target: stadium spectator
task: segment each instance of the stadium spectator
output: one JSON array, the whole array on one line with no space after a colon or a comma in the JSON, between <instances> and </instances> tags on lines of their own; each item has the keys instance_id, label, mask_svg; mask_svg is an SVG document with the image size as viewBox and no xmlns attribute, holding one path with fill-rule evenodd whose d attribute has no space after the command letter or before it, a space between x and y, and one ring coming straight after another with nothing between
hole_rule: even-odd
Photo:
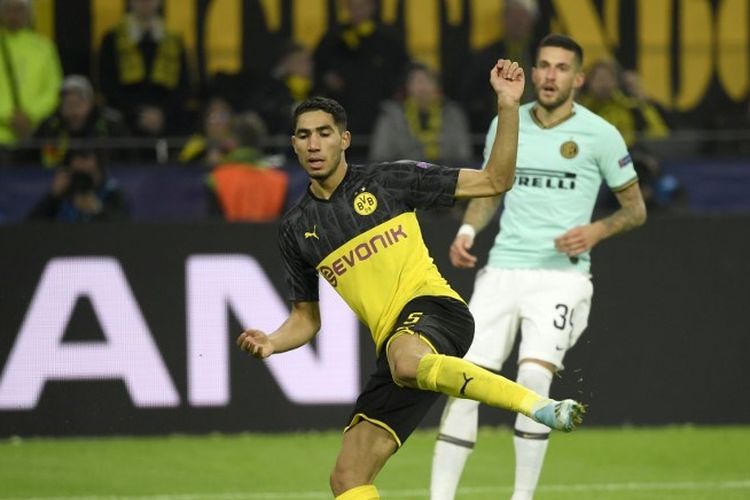
<instances>
[{"instance_id":1,"label":"stadium spectator","mask_svg":"<svg viewBox=\"0 0 750 500\"><path fill-rule=\"evenodd\" d=\"M182 37L166 28L160 13L161 0L130 0L130 11L118 25L104 36L99 55L99 86L108 104L123 113L130 129L137 134L148 137L159 137L187 132L185 124L191 122L188 118L188 106L192 90L187 56Z\"/></svg>"},{"instance_id":2,"label":"stadium spectator","mask_svg":"<svg viewBox=\"0 0 750 500\"><path fill-rule=\"evenodd\" d=\"M266 161L263 152L263 148L268 135L266 126L262 119L257 113L250 111L238 114L224 98L215 96L208 100L203 115L202 132L191 136L179 154L179 162L186 163L201 164L205 166L215 166L222 163L235 162L262 164Z\"/></svg>"},{"instance_id":3,"label":"stadium spectator","mask_svg":"<svg viewBox=\"0 0 750 500\"><path fill-rule=\"evenodd\" d=\"M191 136L179 154L179 161L183 163L199 163L210 166L220 163L224 157L237 147L237 142L232 127L235 114L229 102L222 98L214 96L206 102L201 125L202 131Z\"/></svg>"},{"instance_id":4,"label":"stadium spectator","mask_svg":"<svg viewBox=\"0 0 750 500\"><path fill-rule=\"evenodd\" d=\"M353 133L370 134L373 126L373 117L377 116L381 100L392 98L408 60L403 42L391 29L380 22L376 16L376 2L372 0L347 0L350 21L344 25L333 25L322 38L314 53L315 81L321 93L337 100L350 112L351 120L348 126Z\"/></svg>"},{"instance_id":5,"label":"stadium spectator","mask_svg":"<svg viewBox=\"0 0 750 500\"><path fill-rule=\"evenodd\" d=\"M585 89L578 101L616 127L623 137L630 151L639 180L643 196L649 209L685 207L687 202L685 192L676 177L664 174L659 158L648 145L649 142L664 139L669 135L669 128L658 105L648 97L641 85L637 74L632 71L623 72L617 62L612 60L600 60L592 64L588 71ZM607 195L605 202L610 205L617 202Z\"/></svg>"},{"instance_id":6,"label":"stadium spectator","mask_svg":"<svg viewBox=\"0 0 750 500\"><path fill-rule=\"evenodd\" d=\"M418 63L413 63L407 68L405 83L405 97L402 102L391 100L383 102L381 111L376 123L371 141L369 157L371 161L385 161L412 158L455 165L470 163L472 159L471 138L465 114L458 104L446 99L442 92L438 77L428 66Z\"/></svg>"},{"instance_id":7,"label":"stadium spectator","mask_svg":"<svg viewBox=\"0 0 750 500\"><path fill-rule=\"evenodd\" d=\"M128 158L127 154L108 144L94 144L97 140L128 136L129 132L121 114L112 108L97 105L92 85L87 78L81 75L70 75L65 78L60 88L60 105L54 114L41 123L35 134L35 138L40 142L41 162L48 167L56 167L62 162L71 147L94 147L99 151L102 158L107 164L111 160ZM91 144L81 144L87 142Z\"/></svg>"},{"instance_id":8,"label":"stadium spectator","mask_svg":"<svg viewBox=\"0 0 750 500\"><path fill-rule=\"evenodd\" d=\"M39 122L54 112L58 102L58 95L62 74L61 66L56 47L49 39L34 32L31 26L31 2L27 0L0 0L0 160L10 158L12 149L31 136Z\"/></svg>"},{"instance_id":9,"label":"stadium spectator","mask_svg":"<svg viewBox=\"0 0 750 500\"><path fill-rule=\"evenodd\" d=\"M42 220L62 222L83 222L124 220L128 218L128 207L116 180L108 176L99 156L94 150L69 150L62 165L57 167L52 185L43 198L38 202L29 215L29 220Z\"/></svg>"},{"instance_id":10,"label":"stadium spectator","mask_svg":"<svg viewBox=\"0 0 750 500\"><path fill-rule=\"evenodd\" d=\"M409 437L441 393L475 399L497 407L522 413L556 428L571 431L580 420L583 407L573 400L557 401L547 399L507 379L461 359L473 337L474 321L465 303L440 274L432 262L420 232L415 210L452 205L457 197L471 198L496 195L512 187L518 138L518 108L524 82L522 68L508 60L499 60L490 72L501 122L486 170L458 169L412 161L358 165L347 164L345 153L351 143L346 111L335 100L317 97L301 103L295 110L294 150L309 179L309 190L286 214L280 226L280 246L291 308L290 316L270 335L251 327L237 337L237 345L246 353L261 359L300 347L312 340L320 328L319 276L325 277L371 331L377 354L376 368L356 402L346 427L340 452L330 478L330 487L338 500L372 500L381 498L373 482L387 461Z\"/></svg>"},{"instance_id":11,"label":"stadium spectator","mask_svg":"<svg viewBox=\"0 0 750 500\"><path fill-rule=\"evenodd\" d=\"M292 132L292 113L297 104L317 93L313 86L314 70L314 64L311 52L301 44L290 42L282 49L278 60L268 78L262 80L253 95L250 107L260 114L268 127L268 132L273 135L280 134L287 136Z\"/></svg>"},{"instance_id":12,"label":"stadium spectator","mask_svg":"<svg viewBox=\"0 0 750 500\"><path fill-rule=\"evenodd\" d=\"M538 99L520 107L519 142L515 186L506 196L498 234L486 267L478 273L469 307L476 320L475 338L464 359L498 373L513 349L519 327L521 336L517 382L546 397L555 373L562 369L564 357L586 328L593 289L589 273L591 249L603 240L644 224L646 211L626 144L615 128L590 111L574 103L575 91L584 83L582 48L573 40L563 35L550 35L541 40L532 76ZM450 398L444 411L433 457L431 500L453 500L465 464L477 439L478 402L466 399ZM512 500L532 500L546 452L550 428L519 413L515 422L516 475ZM451 263L460 268L474 268L478 258L470 253L476 233L484 229L494 216L500 204L499 196L471 200L450 250ZM613 213L592 223L591 214L603 180L614 193L621 207ZM485 163L491 161L492 144L500 122L494 119L486 136Z\"/></svg>"},{"instance_id":13,"label":"stadium spectator","mask_svg":"<svg viewBox=\"0 0 750 500\"><path fill-rule=\"evenodd\" d=\"M487 69L500 57L505 57L518 61L528 73L534 62L534 55L537 39L535 31L539 14L539 10L536 0L505 0L502 12L502 39L476 52L471 58L464 76L461 81L459 98L468 116L472 132L479 133L485 132L490 122L494 117L494 96L487 84ZM521 102L526 102L534 98L532 85L527 85Z\"/></svg>"},{"instance_id":14,"label":"stadium spectator","mask_svg":"<svg viewBox=\"0 0 750 500\"><path fill-rule=\"evenodd\" d=\"M587 81L584 91L578 100L585 106L615 126L622 135L630 149L641 139L662 139L668 136L669 129L657 105L647 96L638 82L636 73L631 72L624 74L617 63L612 60L601 60L593 63L587 72ZM626 81L630 87L625 87Z\"/></svg>"},{"instance_id":15,"label":"stadium spectator","mask_svg":"<svg viewBox=\"0 0 750 500\"><path fill-rule=\"evenodd\" d=\"M208 213L230 221L263 222L274 220L281 214L287 196L288 176L280 167L284 159L279 156L265 156L264 145L267 139L267 130L261 117L255 112L234 113L230 105L223 98L214 97L209 101L204 117L204 132L191 137L180 155L181 161L201 164L211 168L206 184L208 191Z\"/></svg>"}]
</instances>

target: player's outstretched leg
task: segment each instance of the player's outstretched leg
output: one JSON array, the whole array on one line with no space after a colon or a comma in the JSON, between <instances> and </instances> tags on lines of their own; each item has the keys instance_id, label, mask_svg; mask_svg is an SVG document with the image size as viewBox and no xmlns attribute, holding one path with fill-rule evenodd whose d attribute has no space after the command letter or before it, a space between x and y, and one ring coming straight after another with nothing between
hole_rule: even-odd
<instances>
[{"instance_id":1,"label":"player's outstretched leg","mask_svg":"<svg viewBox=\"0 0 750 500\"><path fill-rule=\"evenodd\" d=\"M545 398L515 382L460 358L437 354L428 354L420 359L417 371L417 385L420 389L440 392L454 397L470 399L495 407L511 410L525 415L554 429L572 431L582 420L582 416L585 410L584 406L572 400L556 401Z\"/></svg>"},{"instance_id":2,"label":"player's outstretched leg","mask_svg":"<svg viewBox=\"0 0 750 500\"><path fill-rule=\"evenodd\" d=\"M557 401L550 399L545 399L536 403L532 409L530 417L538 422L554 429L569 432L575 429L582 421L586 409L584 405L572 399L566 399L561 401Z\"/></svg>"}]
</instances>

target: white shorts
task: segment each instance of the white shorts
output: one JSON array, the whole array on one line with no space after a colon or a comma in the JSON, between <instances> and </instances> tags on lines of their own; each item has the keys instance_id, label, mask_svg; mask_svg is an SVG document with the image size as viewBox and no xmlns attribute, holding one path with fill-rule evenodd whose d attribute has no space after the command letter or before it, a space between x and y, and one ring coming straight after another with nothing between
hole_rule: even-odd
<instances>
[{"instance_id":1,"label":"white shorts","mask_svg":"<svg viewBox=\"0 0 750 500\"><path fill-rule=\"evenodd\" d=\"M472 297L469 306L475 320L475 334L473 342L464 359L499 372L512 349L520 326L521 340L518 359L537 359L549 362L562 369L564 355L576 342L587 325L593 291L593 285L588 275L577 271L540 269L500 269L487 266L478 272Z\"/></svg>"}]
</instances>

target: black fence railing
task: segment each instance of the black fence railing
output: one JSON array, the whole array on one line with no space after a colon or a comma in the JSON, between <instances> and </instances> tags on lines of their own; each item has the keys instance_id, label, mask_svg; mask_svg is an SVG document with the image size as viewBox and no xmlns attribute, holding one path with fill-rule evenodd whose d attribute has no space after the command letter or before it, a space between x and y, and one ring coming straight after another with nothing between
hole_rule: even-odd
<instances>
[{"instance_id":1,"label":"black fence railing","mask_svg":"<svg viewBox=\"0 0 750 500\"><path fill-rule=\"evenodd\" d=\"M688 129L671 131L668 137L657 140L644 139L640 142L664 159L673 159L703 157L747 157L750 153L750 125L743 129ZM132 163L142 158L147 163L165 164L179 161L179 154L190 138L186 136L162 137L156 138L132 136L85 139L69 139L65 141L66 148L73 149L78 148L110 153L110 163ZM40 163L42 149L55 144L55 139L30 139L10 149L0 149L0 166L23 163L34 164ZM267 137L261 144L261 149L269 154L285 154L292 155L289 135L280 134ZM371 136L365 135L354 135L348 152L350 157L363 159L367 158ZM480 162L485 139L485 134L473 134L471 138L473 143L476 164Z\"/></svg>"}]
</instances>

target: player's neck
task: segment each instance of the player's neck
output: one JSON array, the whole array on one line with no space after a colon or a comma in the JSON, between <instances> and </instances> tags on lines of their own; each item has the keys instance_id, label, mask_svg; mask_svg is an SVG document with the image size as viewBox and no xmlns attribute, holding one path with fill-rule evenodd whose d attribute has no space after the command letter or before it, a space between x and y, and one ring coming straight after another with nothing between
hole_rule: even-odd
<instances>
[{"instance_id":1,"label":"player's neck","mask_svg":"<svg viewBox=\"0 0 750 500\"><path fill-rule=\"evenodd\" d=\"M564 121L574 113L572 100L568 100L560 105L551 109L543 107L538 103L533 107L532 112L537 121L546 128L552 127Z\"/></svg>"},{"instance_id":2,"label":"player's neck","mask_svg":"<svg viewBox=\"0 0 750 500\"><path fill-rule=\"evenodd\" d=\"M326 200L330 199L330 198L343 180L348 169L346 161L342 158L341 162L333 172L329 176L322 179L311 179L310 190L315 197Z\"/></svg>"}]
</instances>

